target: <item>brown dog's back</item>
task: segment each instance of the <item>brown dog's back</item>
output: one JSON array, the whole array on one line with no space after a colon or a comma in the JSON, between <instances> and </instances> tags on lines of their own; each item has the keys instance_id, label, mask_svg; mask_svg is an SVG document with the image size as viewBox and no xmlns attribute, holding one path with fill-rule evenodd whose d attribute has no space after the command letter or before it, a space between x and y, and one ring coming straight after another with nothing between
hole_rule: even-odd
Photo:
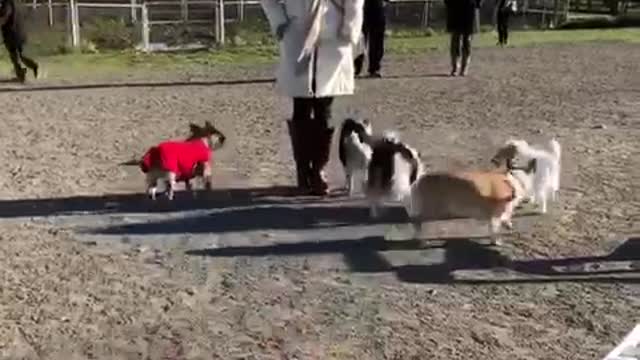
<instances>
[{"instance_id":1,"label":"brown dog's back","mask_svg":"<svg viewBox=\"0 0 640 360\"><path fill-rule=\"evenodd\" d=\"M432 220L461 217L465 218L488 219L498 215L504 211L507 203L513 199L514 190L505 173L492 172L453 172L451 173L440 173L426 174L418 179L412 192L412 202L421 218L425 220Z\"/></svg>"}]
</instances>

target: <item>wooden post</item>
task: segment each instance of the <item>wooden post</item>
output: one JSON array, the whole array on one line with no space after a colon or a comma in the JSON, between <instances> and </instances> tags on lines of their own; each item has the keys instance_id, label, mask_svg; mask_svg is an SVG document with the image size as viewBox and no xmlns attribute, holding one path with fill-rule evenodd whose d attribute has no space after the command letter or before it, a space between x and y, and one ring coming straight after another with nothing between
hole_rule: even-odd
<instances>
[{"instance_id":1,"label":"wooden post","mask_svg":"<svg viewBox=\"0 0 640 360\"><path fill-rule=\"evenodd\" d=\"M141 8L142 26L142 32L143 52L150 52L150 37L149 20L147 4L143 3Z\"/></svg>"},{"instance_id":2,"label":"wooden post","mask_svg":"<svg viewBox=\"0 0 640 360\"><path fill-rule=\"evenodd\" d=\"M49 27L53 27L54 23L53 16L53 11L52 0L48 0L48 4L47 2L48 8L48 21Z\"/></svg>"},{"instance_id":3,"label":"wooden post","mask_svg":"<svg viewBox=\"0 0 640 360\"><path fill-rule=\"evenodd\" d=\"M37 0L33 0L32 3L32 8L35 10L37 7Z\"/></svg>"}]
</instances>

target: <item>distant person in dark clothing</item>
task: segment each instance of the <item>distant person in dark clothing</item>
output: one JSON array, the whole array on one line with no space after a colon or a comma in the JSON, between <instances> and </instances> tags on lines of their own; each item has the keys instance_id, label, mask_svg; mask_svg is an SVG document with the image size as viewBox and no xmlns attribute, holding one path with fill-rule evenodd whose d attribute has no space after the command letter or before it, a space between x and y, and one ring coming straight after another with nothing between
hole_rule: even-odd
<instances>
[{"instance_id":1,"label":"distant person in dark clothing","mask_svg":"<svg viewBox=\"0 0 640 360\"><path fill-rule=\"evenodd\" d=\"M459 69L459 75L464 76L467 74L471 53L471 45L472 35L478 31L479 25L479 11L482 0L445 0L447 12L447 30L451 35L450 49L451 63L451 76L455 76Z\"/></svg>"},{"instance_id":2,"label":"distant person in dark clothing","mask_svg":"<svg viewBox=\"0 0 640 360\"><path fill-rule=\"evenodd\" d=\"M364 5L364 11L363 32L367 50L368 50L368 72L371 77L381 77L381 62L384 55L384 40L386 28L385 3L389 0L365 0ZM355 62L355 72L356 76L360 74L364 65L365 54L363 53L356 57Z\"/></svg>"},{"instance_id":3,"label":"distant person in dark clothing","mask_svg":"<svg viewBox=\"0 0 640 360\"><path fill-rule=\"evenodd\" d=\"M27 57L23 53L23 47L26 42L26 35L23 26L22 20L19 9L14 0L1 0L0 11L0 26L4 43L6 48L9 53L17 78L21 82L25 82L26 69L22 67L21 62L26 66L33 71L34 77L38 77L38 64L33 60Z\"/></svg>"},{"instance_id":4,"label":"distant person in dark clothing","mask_svg":"<svg viewBox=\"0 0 640 360\"><path fill-rule=\"evenodd\" d=\"M508 35L509 19L511 15L517 11L516 2L515 0L498 0L497 13L497 21L498 41L498 45L503 46L507 45L508 41Z\"/></svg>"}]
</instances>

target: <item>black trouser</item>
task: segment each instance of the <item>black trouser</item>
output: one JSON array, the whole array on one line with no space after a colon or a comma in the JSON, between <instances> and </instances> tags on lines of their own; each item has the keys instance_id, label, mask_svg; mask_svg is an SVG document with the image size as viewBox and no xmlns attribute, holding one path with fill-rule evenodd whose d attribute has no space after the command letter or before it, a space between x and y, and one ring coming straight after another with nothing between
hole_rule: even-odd
<instances>
[{"instance_id":1,"label":"black trouser","mask_svg":"<svg viewBox=\"0 0 640 360\"><path fill-rule=\"evenodd\" d=\"M319 122L316 124L323 128L327 128L331 115L331 108L334 97L323 97L319 98L293 98L293 114L292 118L294 122L304 126L310 121Z\"/></svg>"},{"instance_id":2,"label":"black trouser","mask_svg":"<svg viewBox=\"0 0 640 360\"><path fill-rule=\"evenodd\" d=\"M457 59L462 55L462 57L469 57L471 53L471 41L472 35L463 33L452 33L450 41L450 51L451 57Z\"/></svg>"},{"instance_id":3,"label":"black trouser","mask_svg":"<svg viewBox=\"0 0 640 360\"><path fill-rule=\"evenodd\" d=\"M386 26L386 21L384 11L380 11L382 12L373 14L365 12L363 26L363 33L368 55L368 70L369 74L379 73L381 66L381 62L384 55L384 45ZM364 59L364 55L362 54L357 57L355 61L356 73L359 73L363 65Z\"/></svg>"},{"instance_id":4,"label":"black trouser","mask_svg":"<svg viewBox=\"0 0 640 360\"><path fill-rule=\"evenodd\" d=\"M331 117L331 106L333 102L333 97L324 97L320 98L293 98L293 118L289 125L290 135L292 142L293 152L296 168L298 188L309 189L314 193L320 195L326 194L328 190L328 185L324 176L323 170L329 160L333 131L328 125Z\"/></svg>"},{"instance_id":5,"label":"black trouser","mask_svg":"<svg viewBox=\"0 0 640 360\"><path fill-rule=\"evenodd\" d=\"M499 44L506 45L508 41L508 33L509 19L510 15L508 11L499 11L497 17L497 28L498 32Z\"/></svg>"},{"instance_id":6,"label":"black trouser","mask_svg":"<svg viewBox=\"0 0 640 360\"><path fill-rule=\"evenodd\" d=\"M18 77L24 76L24 71L21 65L21 62L30 69L36 72L38 65L35 61L28 57L23 54L23 42L18 40L14 36L10 34L5 34L3 31L3 40L6 48L8 52L12 63L14 68L14 71Z\"/></svg>"},{"instance_id":7,"label":"black trouser","mask_svg":"<svg viewBox=\"0 0 640 360\"><path fill-rule=\"evenodd\" d=\"M386 23L384 14L376 14L376 16L371 16L364 24L364 35L368 50L368 72L371 74L379 72L381 68L381 62L384 55L384 42L386 26Z\"/></svg>"}]
</instances>

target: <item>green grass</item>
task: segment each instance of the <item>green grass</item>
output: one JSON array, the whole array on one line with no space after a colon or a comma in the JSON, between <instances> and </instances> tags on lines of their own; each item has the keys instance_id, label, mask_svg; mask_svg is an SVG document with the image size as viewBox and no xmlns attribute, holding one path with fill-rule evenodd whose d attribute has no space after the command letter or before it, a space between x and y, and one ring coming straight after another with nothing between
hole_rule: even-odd
<instances>
[{"instance_id":1,"label":"green grass","mask_svg":"<svg viewBox=\"0 0 640 360\"><path fill-rule=\"evenodd\" d=\"M617 29L613 30L587 30L565 31L554 30L542 31L521 31L510 34L510 46L515 47L524 47L554 44L571 44L589 42L617 42L640 43L640 29ZM434 36L421 38L396 38L390 39L389 43L390 51L397 54L407 54L405 55L418 54L430 50L443 51L447 49L449 38L444 34ZM494 32L484 32L476 36L473 43L474 47L492 47L496 45L497 37Z\"/></svg>"},{"instance_id":2,"label":"green grass","mask_svg":"<svg viewBox=\"0 0 640 360\"><path fill-rule=\"evenodd\" d=\"M133 51L113 51L96 54L68 54L37 57L44 64L51 77L80 77L89 74L114 74L137 71L169 71L176 68L203 67L225 64L262 64L276 61L278 56L276 47L272 45L248 45L244 46L229 46L222 49L192 53L170 54L144 54ZM640 43L640 29L626 28L607 30L535 31L514 32L510 38L511 46L518 47L537 46L551 44L567 44L589 42L615 42ZM417 34L404 31L397 31L387 41L389 53L404 55L420 54L430 51L446 51L448 44L448 35L440 33L429 33L429 36L414 36ZM496 36L493 32L485 32L476 36L474 47L495 47ZM3 54L0 68L6 75L11 71L6 54Z\"/></svg>"}]
</instances>

